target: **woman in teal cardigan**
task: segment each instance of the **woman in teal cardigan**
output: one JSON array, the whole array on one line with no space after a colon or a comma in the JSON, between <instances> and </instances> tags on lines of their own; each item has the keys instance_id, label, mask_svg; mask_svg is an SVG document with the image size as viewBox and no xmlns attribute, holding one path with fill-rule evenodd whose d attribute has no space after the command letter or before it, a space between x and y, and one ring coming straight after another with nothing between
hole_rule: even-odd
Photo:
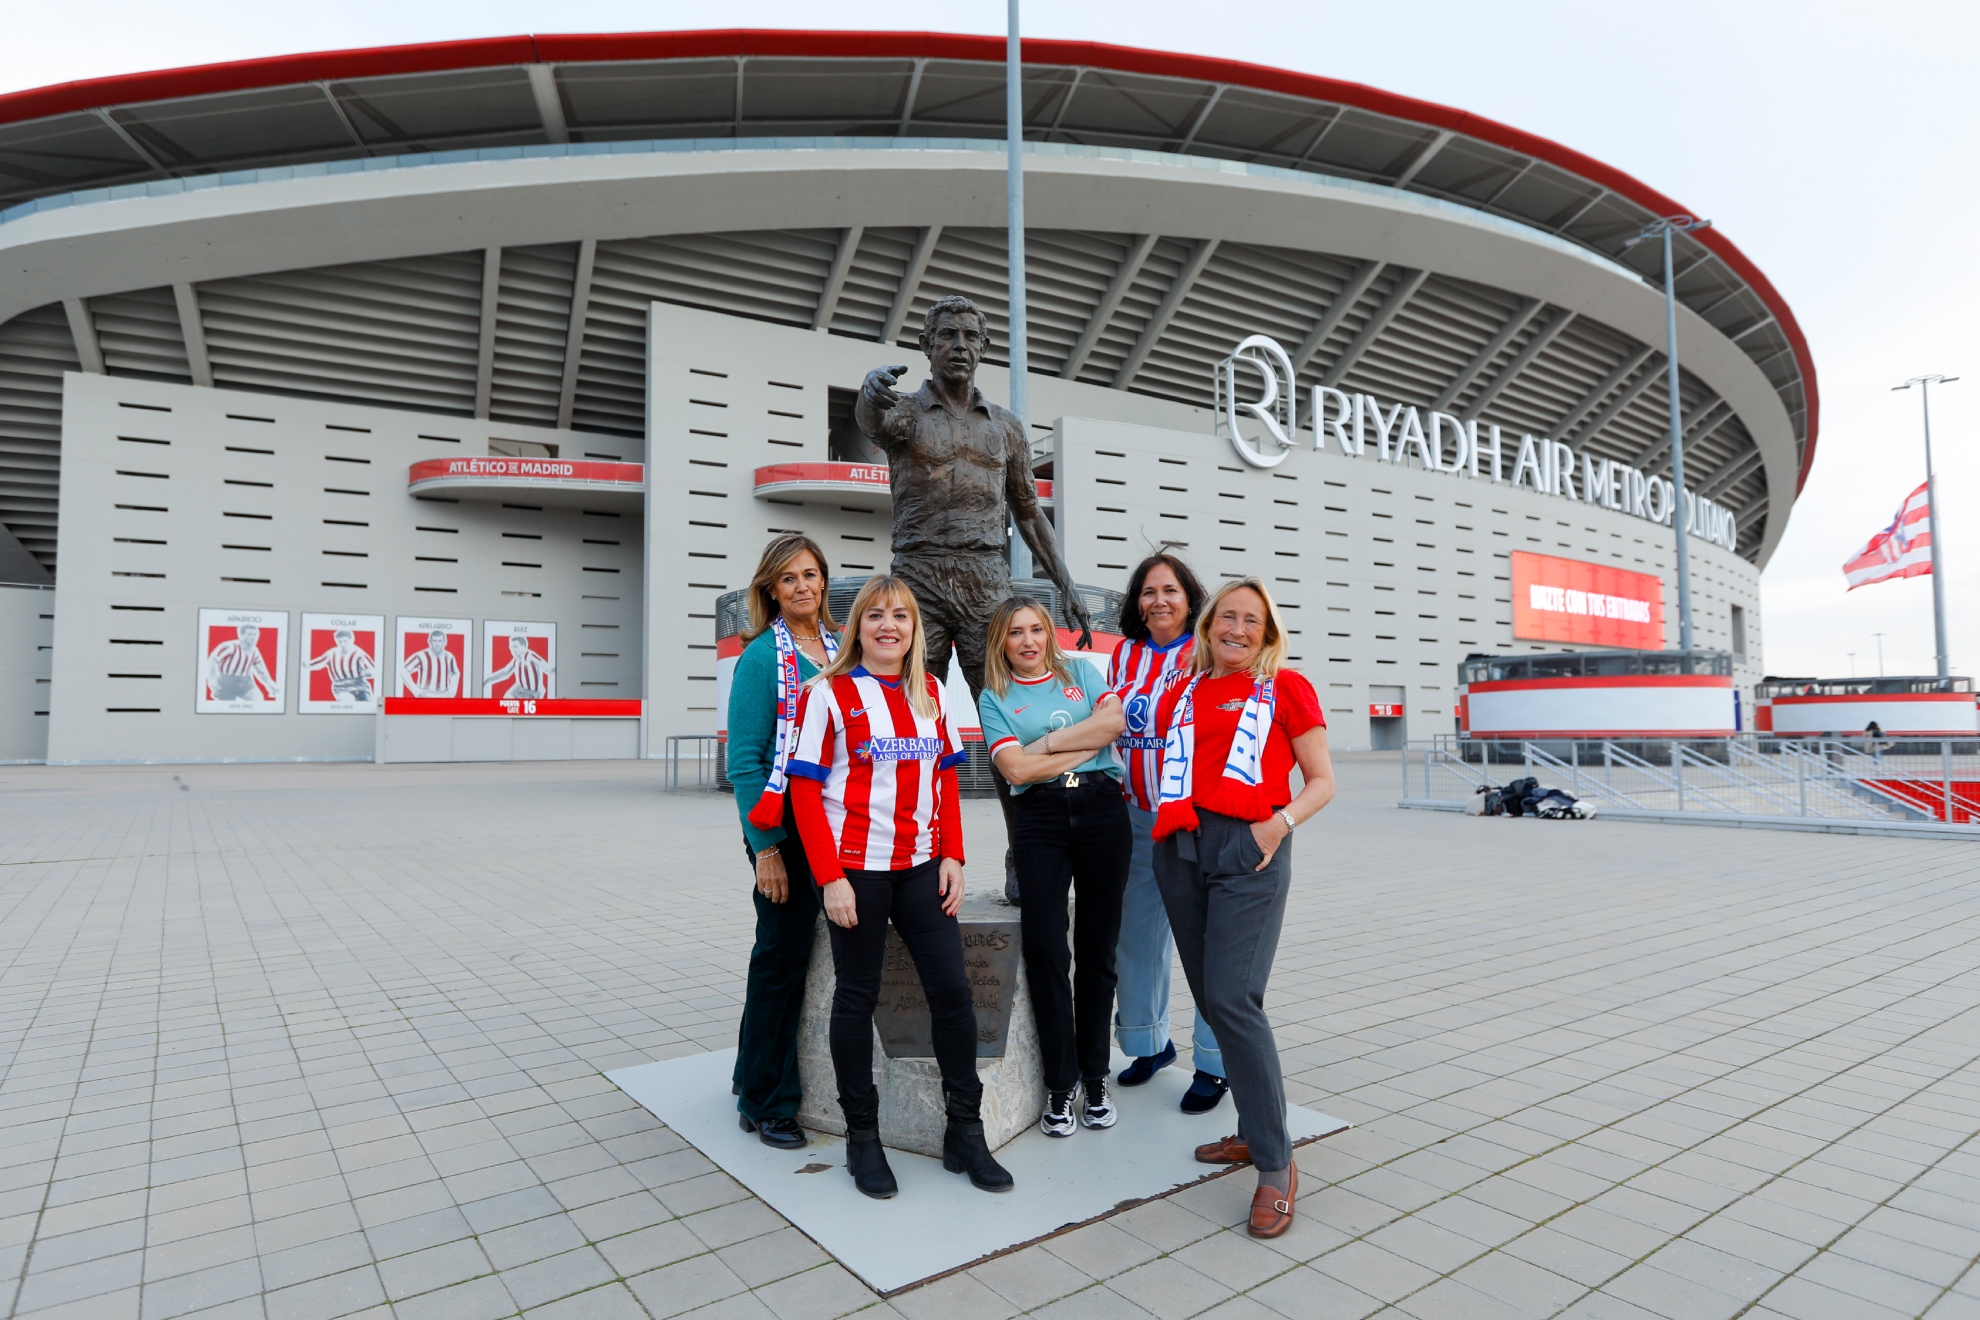
<instances>
[{"instance_id":1,"label":"woman in teal cardigan","mask_svg":"<svg viewBox=\"0 0 1980 1320\"><path fill-rule=\"evenodd\" d=\"M764 1143L780 1149L801 1149L807 1141L796 1120L801 1097L797 1039L819 900L788 805L785 769L800 690L836 653L837 640L827 598L829 571L823 551L810 537L786 533L766 546L748 591L749 628L731 682L728 713L727 774L733 786L748 855L755 878L756 937L750 960L734 1081L742 1130L756 1132Z\"/></svg>"}]
</instances>

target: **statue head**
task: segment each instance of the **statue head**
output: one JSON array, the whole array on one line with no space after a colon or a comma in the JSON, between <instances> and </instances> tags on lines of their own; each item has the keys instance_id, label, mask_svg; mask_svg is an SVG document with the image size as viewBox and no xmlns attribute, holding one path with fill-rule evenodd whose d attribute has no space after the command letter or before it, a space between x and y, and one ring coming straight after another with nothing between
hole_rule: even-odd
<instances>
[{"instance_id":1,"label":"statue head","mask_svg":"<svg viewBox=\"0 0 1980 1320\"><path fill-rule=\"evenodd\" d=\"M968 298L951 294L928 307L918 344L929 359L932 373L944 383L954 387L967 387L990 342L987 320L980 309Z\"/></svg>"}]
</instances>

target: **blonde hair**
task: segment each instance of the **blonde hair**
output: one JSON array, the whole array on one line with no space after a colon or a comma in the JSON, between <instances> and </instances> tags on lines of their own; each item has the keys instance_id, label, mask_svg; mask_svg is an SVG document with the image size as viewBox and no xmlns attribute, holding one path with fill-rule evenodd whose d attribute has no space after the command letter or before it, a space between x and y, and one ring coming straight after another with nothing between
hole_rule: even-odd
<instances>
[{"instance_id":1,"label":"blonde hair","mask_svg":"<svg viewBox=\"0 0 1980 1320\"><path fill-rule=\"evenodd\" d=\"M863 584L852 605L845 632L845 640L835 659L812 680L813 685L823 684L847 674L864 663L861 623L868 611L878 605L905 603L912 619L912 634L903 661L900 677L901 690L918 716L925 719L935 718L938 713L937 699L929 692L924 650L924 636L921 611L912 590L903 580L891 575L875 575Z\"/></svg>"},{"instance_id":2,"label":"blonde hair","mask_svg":"<svg viewBox=\"0 0 1980 1320\"><path fill-rule=\"evenodd\" d=\"M1206 672L1213 668L1211 629L1225 599L1237 590L1250 590L1258 596L1264 605L1265 623L1262 644L1250 670L1257 678L1272 678L1283 665L1288 647L1288 634L1275 601L1263 581L1254 576L1227 581L1212 593L1199 614L1195 626L1191 662L1193 671Z\"/></svg>"},{"instance_id":3,"label":"blonde hair","mask_svg":"<svg viewBox=\"0 0 1980 1320\"><path fill-rule=\"evenodd\" d=\"M808 553L814 558L822 579L819 612L819 625L837 630L837 625L831 614L829 600L830 571L824 552L813 539L800 533L788 533L777 537L765 547L754 575L747 589L748 626L742 632L741 640L745 645L770 627L773 621L781 615L781 607L775 595L775 583L799 555Z\"/></svg>"},{"instance_id":4,"label":"blonde hair","mask_svg":"<svg viewBox=\"0 0 1980 1320\"><path fill-rule=\"evenodd\" d=\"M1056 627L1049 611L1036 599L1026 596L1015 596L1000 603L992 615L986 631L984 686L1001 698L1008 694L1013 677L1006 648L1008 634L1017 614L1026 608L1035 611L1046 627L1045 661L1048 672L1057 678L1062 685L1074 685L1071 668L1057 638Z\"/></svg>"}]
</instances>

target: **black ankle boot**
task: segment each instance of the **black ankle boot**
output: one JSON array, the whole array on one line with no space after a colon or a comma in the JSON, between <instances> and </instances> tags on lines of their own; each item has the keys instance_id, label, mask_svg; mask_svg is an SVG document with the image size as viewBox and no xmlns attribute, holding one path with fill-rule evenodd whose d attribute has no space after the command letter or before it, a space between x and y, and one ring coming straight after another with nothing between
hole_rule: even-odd
<instances>
[{"instance_id":1,"label":"black ankle boot","mask_svg":"<svg viewBox=\"0 0 1980 1320\"><path fill-rule=\"evenodd\" d=\"M848 1130L846 1141L847 1167L859 1191L866 1196L877 1199L889 1199L897 1194L898 1186L887 1160L876 1128Z\"/></svg>"},{"instance_id":2,"label":"black ankle boot","mask_svg":"<svg viewBox=\"0 0 1980 1320\"><path fill-rule=\"evenodd\" d=\"M1014 1188L1014 1178L994 1158L987 1145L981 1120L960 1120L952 1116L948 1120L944 1140L943 1164L946 1171L953 1173L967 1173L972 1184L978 1189L993 1192L1005 1192Z\"/></svg>"}]
</instances>

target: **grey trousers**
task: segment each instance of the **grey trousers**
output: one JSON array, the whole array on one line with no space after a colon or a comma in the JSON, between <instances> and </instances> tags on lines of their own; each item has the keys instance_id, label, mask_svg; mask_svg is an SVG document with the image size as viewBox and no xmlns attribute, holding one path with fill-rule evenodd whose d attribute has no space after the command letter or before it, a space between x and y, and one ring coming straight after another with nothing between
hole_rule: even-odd
<instances>
[{"instance_id":1,"label":"grey trousers","mask_svg":"<svg viewBox=\"0 0 1980 1320\"><path fill-rule=\"evenodd\" d=\"M1262 1003L1280 936L1289 889L1291 837L1282 842L1268 867L1254 871L1262 856L1246 822L1199 809L1200 827L1196 834L1179 833L1155 844L1154 870L1180 958L1200 1016L1209 1022L1221 1047L1225 1072L1239 1116L1238 1135L1249 1145L1256 1169L1271 1172L1287 1168L1292 1158L1278 1048Z\"/></svg>"}]
</instances>

